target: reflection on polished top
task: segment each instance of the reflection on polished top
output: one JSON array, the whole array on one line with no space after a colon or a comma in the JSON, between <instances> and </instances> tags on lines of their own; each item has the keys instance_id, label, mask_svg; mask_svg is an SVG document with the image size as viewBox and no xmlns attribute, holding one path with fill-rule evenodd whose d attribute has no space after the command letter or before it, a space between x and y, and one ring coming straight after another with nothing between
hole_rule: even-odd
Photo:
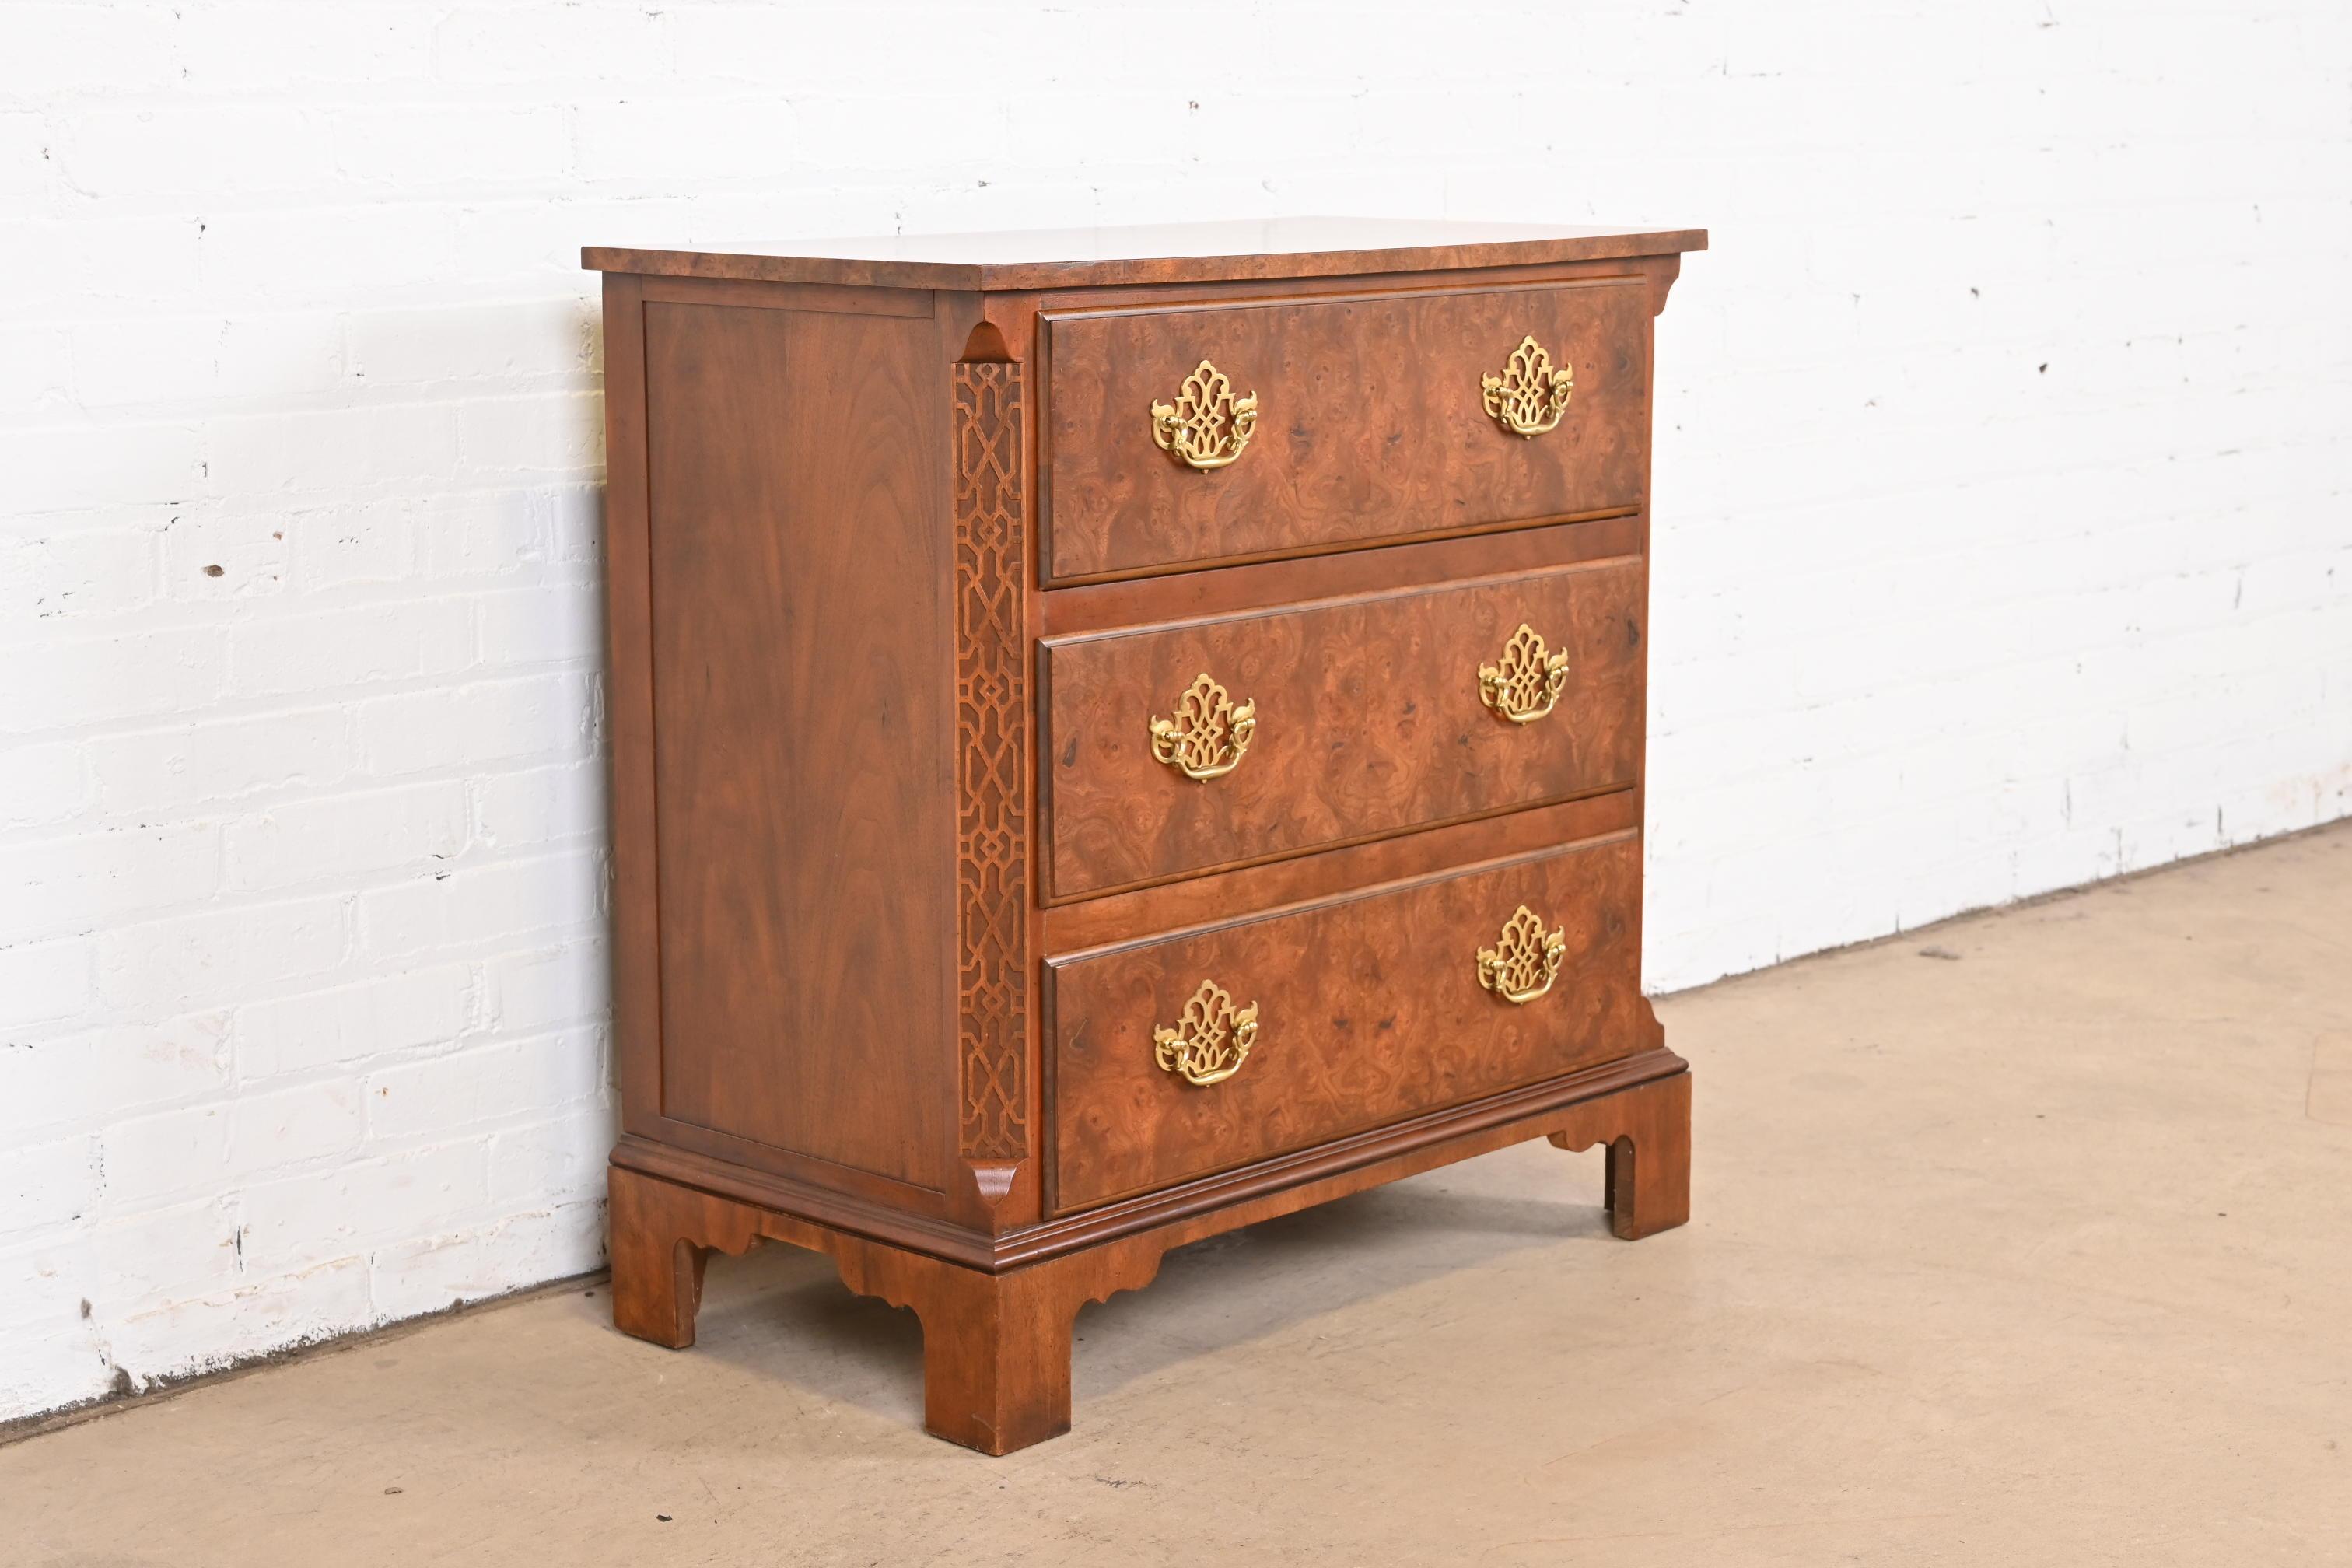
<instances>
[{"instance_id":1,"label":"reflection on polished top","mask_svg":"<svg viewBox=\"0 0 2352 1568\"><path fill-rule=\"evenodd\" d=\"M582 261L590 269L657 275L947 289L1019 289L1073 285L1206 281L1602 259L1705 248L1701 230L1361 217L1290 217L1066 229L793 240L778 244L730 243L693 249L585 248Z\"/></svg>"}]
</instances>

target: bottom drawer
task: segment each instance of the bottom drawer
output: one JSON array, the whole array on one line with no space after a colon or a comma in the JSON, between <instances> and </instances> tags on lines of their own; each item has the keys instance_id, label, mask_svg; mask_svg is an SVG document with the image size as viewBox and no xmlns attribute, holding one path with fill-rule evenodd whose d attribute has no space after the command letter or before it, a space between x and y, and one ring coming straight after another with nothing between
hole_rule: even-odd
<instances>
[{"instance_id":1,"label":"bottom drawer","mask_svg":"<svg viewBox=\"0 0 2352 1568\"><path fill-rule=\"evenodd\" d=\"M1048 963L1055 1161L1053 1208L1065 1214L1511 1089L1640 1049L1643 1011L1639 991L1640 839L1633 833L1300 908Z\"/></svg>"}]
</instances>

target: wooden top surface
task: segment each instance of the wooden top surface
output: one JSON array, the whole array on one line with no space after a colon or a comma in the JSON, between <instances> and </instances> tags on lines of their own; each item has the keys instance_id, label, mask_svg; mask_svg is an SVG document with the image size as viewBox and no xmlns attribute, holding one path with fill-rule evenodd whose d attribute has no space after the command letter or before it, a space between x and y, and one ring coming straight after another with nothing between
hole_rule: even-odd
<instances>
[{"instance_id":1,"label":"wooden top surface","mask_svg":"<svg viewBox=\"0 0 2352 1568\"><path fill-rule=\"evenodd\" d=\"M1704 249L1707 236L1700 229L1645 229L1382 218L1298 217L1090 228L797 241L786 247L730 246L706 251L588 247L582 260L588 269L679 277L979 290L1277 279L1608 259Z\"/></svg>"}]
</instances>

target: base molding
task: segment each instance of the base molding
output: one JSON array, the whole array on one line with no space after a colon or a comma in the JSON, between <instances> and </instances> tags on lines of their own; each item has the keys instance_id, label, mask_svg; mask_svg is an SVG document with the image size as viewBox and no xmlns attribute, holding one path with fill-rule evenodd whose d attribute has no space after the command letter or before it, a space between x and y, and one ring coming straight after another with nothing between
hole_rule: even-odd
<instances>
[{"instance_id":1,"label":"base molding","mask_svg":"<svg viewBox=\"0 0 2352 1568\"><path fill-rule=\"evenodd\" d=\"M1689 1064L1668 1049L1656 1047L1550 1079L1150 1193L993 1234L631 1134L622 1136L610 1157L615 1166L992 1273L1032 1265L1066 1252L1306 1185L1331 1197L1551 1132L1547 1118L1578 1104L1623 1089L1687 1072ZM1360 1170L1373 1173L1352 1184L1328 1184ZM1288 1211L1278 1206L1254 1218Z\"/></svg>"},{"instance_id":2,"label":"base molding","mask_svg":"<svg viewBox=\"0 0 2352 1568\"><path fill-rule=\"evenodd\" d=\"M760 1239L782 1241L832 1257L849 1289L916 1310L925 1335L926 1429L948 1440L1000 1456L1069 1429L1071 1331L1080 1306L1151 1283L1168 1249L1538 1136L1570 1152L1607 1144L1606 1197L1615 1235L1633 1240L1687 1220L1691 1083L1686 1063L1660 1048L1588 1072L1160 1194L995 1238L981 1237L963 1259L871 1234L782 1205L755 1201L643 1167L651 1162L626 1139L615 1151L609 1176L614 1316L623 1332L675 1349L692 1344L706 1265L712 1251L739 1256Z\"/></svg>"}]
</instances>

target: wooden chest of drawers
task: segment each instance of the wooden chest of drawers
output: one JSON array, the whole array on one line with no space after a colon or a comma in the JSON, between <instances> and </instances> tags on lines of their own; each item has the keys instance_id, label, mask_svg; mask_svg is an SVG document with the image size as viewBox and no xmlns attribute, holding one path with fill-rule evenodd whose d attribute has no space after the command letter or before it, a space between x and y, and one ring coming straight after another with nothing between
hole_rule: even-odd
<instances>
[{"instance_id":1,"label":"wooden chest of drawers","mask_svg":"<svg viewBox=\"0 0 2352 1568\"><path fill-rule=\"evenodd\" d=\"M1639 990L1652 323L1696 233L1305 221L845 245L820 256L589 250L605 278L616 1001L625 1124L610 1173L614 1315L624 1331L674 1347L690 1343L706 1257L774 1238L830 1253L851 1289L914 1308L925 1330L927 1426L944 1438L1001 1454L1067 1428L1072 1318L1083 1302L1148 1283L1168 1247L1521 1140L1605 1146L1613 1228L1633 1238L1686 1218L1689 1081Z\"/></svg>"}]
</instances>

